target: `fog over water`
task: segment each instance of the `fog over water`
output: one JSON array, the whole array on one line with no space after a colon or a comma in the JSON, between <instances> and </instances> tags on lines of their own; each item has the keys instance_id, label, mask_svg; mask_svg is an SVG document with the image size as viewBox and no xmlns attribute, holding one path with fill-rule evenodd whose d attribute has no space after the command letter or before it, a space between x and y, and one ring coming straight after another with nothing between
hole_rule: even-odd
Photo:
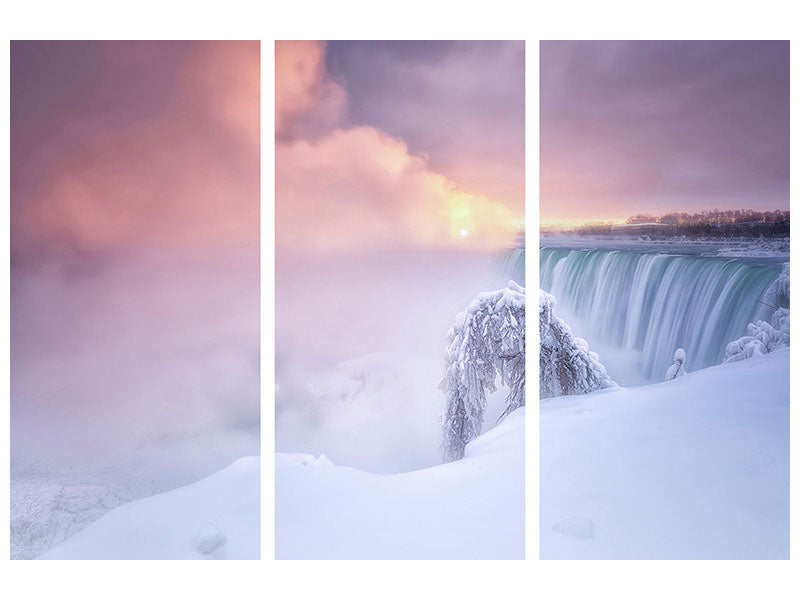
<instances>
[{"instance_id":1,"label":"fog over water","mask_svg":"<svg viewBox=\"0 0 800 600\"><path fill-rule=\"evenodd\" d=\"M122 503L198 480L242 457L259 453L259 131L260 49L259 42L24 42L11 45L11 523L12 557L32 558Z\"/></svg>"},{"instance_id":2,"label":"fog over water","mask_svg":"<svg viewBox=\"0 0 800 600\"><path fill-rule=\"evenodd\" d=\"M445 396L436 386L443 375L445 338L456 317L479 292L504 286L510 278L493 252L424 251L382 252L278 263L276 309L277 450L323 453L335 462L386 473L432 465L441 461L439 417ZM491 408L486 425L493 424Z\"/></svg>"},{"instance_id":3,"label":"fog over water","mask_svg":"<svg viewBox=\"0 0 800 600\"><path fill-rule=\"evenodd\" d=\"M139 254L70 262L15 266L13 270L12 325L12 459L16 462L37 458L46 461L102 461L131 452L148 444L177 442L188 437L222 431L248 432L250 451L257 451L259 328L258 264L253 259Z\"/></svg>"},{"instance_id":4,"label":"fog over water","mask_svg":"<svg viewBox=\"0 0 800 600\"><path fill-rule=\"evenodd\" d=\"M282 41L276 44L275 238L276 242L276 442L278 451L324 454L335 463L383 473L404 471L440 463L440 414L445 395L436 387L442 376L446 336L456 317L478 293L506 285L509 275L499 266L497 253L507 249L524 225L524 42L346 42Z\"/></svg>"}]
</instances>

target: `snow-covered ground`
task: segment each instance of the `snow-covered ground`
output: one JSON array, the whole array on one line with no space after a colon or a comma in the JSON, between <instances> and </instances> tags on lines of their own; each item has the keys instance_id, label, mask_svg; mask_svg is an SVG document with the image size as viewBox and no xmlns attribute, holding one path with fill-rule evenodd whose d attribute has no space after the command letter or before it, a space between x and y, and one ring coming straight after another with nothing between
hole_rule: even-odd
<instances>
[{"instance_id":1,"label":"snow-covered ground","mask_svg":"<svg viewBox=\"0 0 800 600\"><path fill-rule=\"evenodd\" d=\"M15 470L11 487L11 498L12 512L10 529L11 559L29 559L36 558L49 548L59 544L117 506L136 499L153 494L153 482L146 479L130 478L122 481L112 473L90 473L82 469L62 469L57 475L48 469L43 472L31 467Z\"/></svg>"},{"instance_id":2,"label":"snow-covered ground","mask_svg":"<svg viewBox=\"0 0 800 600\"><path fill-rule=\"evenodd\" d=\"M789 350L781 349L769 354L697 371L675 380L641 387L604 390L584 395L549 398L541 401L540 526L541 557L548 559L772 559L789 558Z\"/></svg>"},{"instance_id":3,"label":"snow-covered ground","mask_svg":"<svg viewBox=\"0 0 800 600\"><path fill-rule=\"evenodd\" d=\"M94 460L71 460L60 462L49 460L13 462L11 466L11 558L16 559L33 559L67 539L118 506L193 483L223 468L238 458L259 452L258 432L227 430L151 441L134 452L120 456L98 457ZM95 551L102 554L102 547Z\"/></svg>"},{"instance_id":4,"label":"snow-covered ground","mask_svg":"<svg viewBox=\"0 0 800 600\"><path fill-rule=\"evenodd\" d=\"M524 411L522 407L469 444L463 460L418 470L388 475L371 473L353 468L333 465L327 458L303 454L278 453L276 460L276 558L287 559L519 559L524 557Z\"/></svg>"},{"instance_id":5,"label":"snow-covered ground","mask_svg":"<svg viewBox=\"0 0 800 600\"><path fill-rule=\"evenodd\" d=\"M260 538L259 517L259 458L247 457L238 460L226 468L191 485L124 504L112 510L39 558L48 559L258 559Z\"/></svg>"},{"instance_id":6,"label":"snow-covered ground","mask_svg":"<svg viewBox=\"0 0 800 600\"><path fill-rule=\"evenodd\" d=\"M199 481L242 457L259 454L259 303L258 262L248 253L175 251L164 257L156 248L151 252L120 253L113 256L81 255L71 260L14 265L11 380L10 547L12 559L34 559L50 548L57 546L116 507Z\"/></svg>"}]
</instances>

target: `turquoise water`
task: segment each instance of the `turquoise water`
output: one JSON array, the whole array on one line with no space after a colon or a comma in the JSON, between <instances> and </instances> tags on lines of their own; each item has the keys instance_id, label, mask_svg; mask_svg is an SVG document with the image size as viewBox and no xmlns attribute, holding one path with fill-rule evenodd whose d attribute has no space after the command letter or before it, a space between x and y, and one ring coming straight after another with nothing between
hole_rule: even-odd
<instances>
[{"instance_id":1,"label":"turquoise water","mask_svg":"<svg viewBox=\"0 0 800 600\"><path fill-rule=\"evenodd\" d=\"M525 285L525 247L514 247L500 254L498 259L500 271L506 276L512 279L524 287Z\"/></svg>"},{"instance_id":2,"label":"turquoise water","mask_svg":"<svg viewBox=\"0 0 800 600\"><path fill-rule=\"evenodd\" d=\"M757 319L768 319L774 309L762 303L762 295L780 273L781 262L776 260L727 259L689 255L639 252L628 250L592 250L561 248L543 248L540 252L540 284L542 289L554 295L559 305L580 318L590 330L593 338L605 345L640 352L642 359L640 370L651 381L660 381L672 361L674 350L679 347L686 349L688 366L694 370L718 364L722 361L727 343L745 334L747 324Z\"/></svg>"}]
</instances>

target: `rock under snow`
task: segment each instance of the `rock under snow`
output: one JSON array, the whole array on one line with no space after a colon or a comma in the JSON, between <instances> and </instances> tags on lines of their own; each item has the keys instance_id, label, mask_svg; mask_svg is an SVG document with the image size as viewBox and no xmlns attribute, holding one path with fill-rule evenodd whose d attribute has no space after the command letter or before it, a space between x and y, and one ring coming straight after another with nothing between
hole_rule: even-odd
<instances>
[{"instance_id":1,"label":"rock under snow","mask_svg":"<svg viewBox=\"0 0 800 600\"><path fill-rule=\"evenodd\" d=\"M208 522L201 525L194 539L193 544L196 550L205 555L210 555L225 544L227 540L223 532L213 523Z\"/></svg>"}]
</instances>

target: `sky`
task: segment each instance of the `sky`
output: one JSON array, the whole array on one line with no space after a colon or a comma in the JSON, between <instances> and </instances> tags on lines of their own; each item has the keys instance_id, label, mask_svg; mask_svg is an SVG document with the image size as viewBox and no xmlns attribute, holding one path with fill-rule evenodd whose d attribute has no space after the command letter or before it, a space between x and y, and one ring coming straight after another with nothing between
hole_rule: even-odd
<instances>
[{"instance_id":1,"label":"sky","mask_svg":"<svg viewBox=\"0 0 800 600\"><path fill-rule=\"evenodd\" d=\"M710 209L789 210L789 42L707 41L547 41L540 44L540 217L542 225L572 225L588 221L618 221L637 214L692 213Z\"/></svg>"},{"instance_id":2,"label":"sky","mask_svg":"<svg viewBox=\"0 0 800 600\"><path fill-rule=\"evenodd\" d=\"M52 258L72 253L111 253L126 247L161 249L257 248L259 243L259 43L251 42L12 42L11 63L11 215L12 259L16 262Z\"/></svg>"},{"instance_id":3,"label":"sky","mask_svg":"<svg viewBox=\"0 0 800 600\"><path fill-rule=\"evenodd\" d=\"M496 248L505 245L524 224L524 44L520 42L276 42L276 204L278 252L349 252L405 248Z\"/></svg>"},{"instance_id":4,"label":"sky","mask_svg":"<svg viewBox=\"0 0 800 600\"><path fill-rule=\"evenodd\" d=\"M296 41L276 43L276 371L276 444L278 451L323 453L334 461L383 473L416 468L439 462L440 429L442 357L454 319L480 292L505 286L510 278L497 260L524 228L524 42L334 42ZM413 391L401 382L414 382Z\"/></svg>"},{"instance_id":5,"label":"sky","mask_svg":"<svg viewBox=\"0 0 800 600\"><path fill-rule=\"evenodd\" d=\"M13 459L19 460L40 454L51 459L78 452L103 457L147 439L171 439L171 435L241 426L257 430L259 399L260 46L258 42L11 42L11 394ZM204 455L221 460L219 448L208 445Z\"/></svg>"}]
</instances>

